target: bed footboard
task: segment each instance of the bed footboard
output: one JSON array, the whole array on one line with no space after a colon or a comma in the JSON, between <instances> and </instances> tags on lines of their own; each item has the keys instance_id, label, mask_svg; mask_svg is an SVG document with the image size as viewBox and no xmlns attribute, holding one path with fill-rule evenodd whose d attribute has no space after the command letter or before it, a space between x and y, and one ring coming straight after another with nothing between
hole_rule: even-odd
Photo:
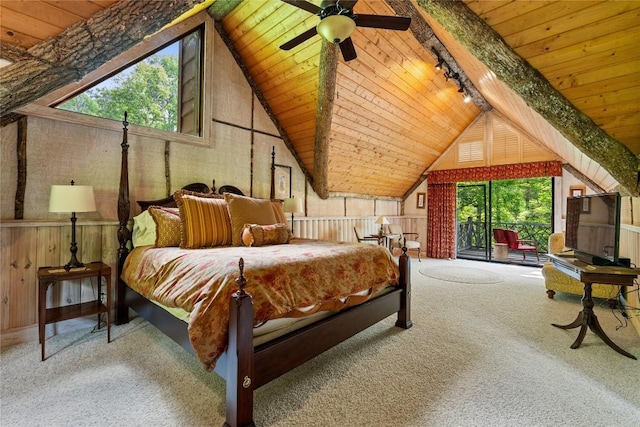
<instances>
[{"instance_id":1,"label":"bed footboard","mask_svg":"<svg viewBox=\"0 0 640 427\"><path fill-rule=\"evenodd\" d=\"M226 420L223 427L238 427L255 426L253 418L253 391L263 385L393 314L397 315L395 326L407 329L413 325L410 316L410 260L405 247L399 259L400 276L397 289L357 306L351 307L337 314L254 348L253 343L253 303L250 296L244 290L246 280L243 274L244 262L240 260L240 277L236 280L239 290L231 297L230 308L229 339L226 366Z\"/></svg>"}]
</instances>

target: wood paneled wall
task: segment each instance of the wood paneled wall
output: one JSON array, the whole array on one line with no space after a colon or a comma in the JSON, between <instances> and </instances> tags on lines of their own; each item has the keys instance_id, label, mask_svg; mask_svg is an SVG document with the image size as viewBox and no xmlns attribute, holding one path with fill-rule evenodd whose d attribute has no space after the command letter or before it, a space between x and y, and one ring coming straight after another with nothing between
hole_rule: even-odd
<instances>
[{"instance_id":1,"label":"wood paneled wall","mask_svg":"<svg viewBox=\"0 0 640 427\"><path fill-rule=\"evenodd\" d=\"M2 346L18 342L37 340L37 306L38 302L37 281L37 271L39 267L65 265L70 259L71 226L69 222L34 222L4 221L0 226L0 330ZM78 223L76 230L76 239L78 243L78 258L83 262L102 261L112 267L112 284L115 284L115 266L118 244L116 236L118 225L114 220L113 221ZM47 307L53 307L79 303L95 299L97 290L97 279L84 279L79 283L62 282L60 286L50 286L47 295ZM54 329L55 325L50 325L47 329L48 336Z\"/></svg>"},{"instance_id":2,"label":"wood paneled wall","mask_svg":"<svg viewBox=\"0 0 640 427\"><path fill-rule=\"evenodd\" d=\"M69 222L37 221L3 221L0 225L0 342L2 346L37 340L37 271L39 267L65 265L70 259L71 226ZM82 262L102 261L112 267L112 289L116 289L116 256L118 247L117 236L118 223L114 221L79 222L75 233L79 248L78 257ZM374 217L362 217L294 218L296 237L313 238L337 241L356 241L353 226L359 226L366 234L374 234L379 230ZM95 299L97 288L97 279L84 279L79 283L64 282L59 286L49 286L47 298L47 307L70 305ZM419 231L423 249L426 245L426 218L416 217L389 217L390 222L402 224L404 231ZM55 333L57 324L47 325L47 337ZM66 322L80 322L75 319Z\"/></svg>"}]
</instances>

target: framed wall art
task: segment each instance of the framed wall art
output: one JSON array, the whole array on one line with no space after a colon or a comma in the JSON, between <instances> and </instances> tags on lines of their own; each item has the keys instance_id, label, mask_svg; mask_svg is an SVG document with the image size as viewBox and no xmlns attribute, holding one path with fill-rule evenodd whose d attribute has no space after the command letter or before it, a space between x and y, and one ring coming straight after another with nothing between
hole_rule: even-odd
<instances>
[{"instance_id":1,"label":"framed wall art","mask_svg":"<svg viewBox=\"0 0 640 427\"><path fill-rule=\"evenodd\" d=\"M570 197L579 197L584 195L585 193L585 188L583 187L570 187Z\"/></svg>"},{"instance_id":2,"label":"framed wall art","mask_svg":"<svg viewBox=\"0 0 640 427\"><path fill-rule=\"evenodd\" d=\"M275 168L274 175L275 181L275 199L285 199L291 197L292 190L291 181L292 167L286 165L274 164Z\"/></svg>"},{"instance_id":3,"label":"framed wall art","mask_svg":"<svg viewBox=\"0 0 640 427\"><path fill-rule=\"evenodd\" d=\"M426 193L422 192L418 192L420 193L417 193L417 197L416 208L420 209L424 209L425 208L426 198Z\"/></svg>"}]
</instances>

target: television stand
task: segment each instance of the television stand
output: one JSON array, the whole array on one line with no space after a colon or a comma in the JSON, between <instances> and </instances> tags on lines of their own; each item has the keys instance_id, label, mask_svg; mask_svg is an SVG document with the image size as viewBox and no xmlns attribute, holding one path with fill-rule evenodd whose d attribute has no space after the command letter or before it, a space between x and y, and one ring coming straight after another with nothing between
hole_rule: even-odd
<instances>
[{"instance_id":1,"label":"television stand","mask_svg":"<svg viewBox=\"0 0 640 427\"><path fill-rule=\"evenodd\" d=\"M581 281L584 285L584 292L582 300L583 308L574 321L567 325L551 324L562 329L571 329L580 327L579 335L571 346L574 350L580 346L586 334L587 329L590 329L610 347L619 353L632 359L637 360L635 356L616 345L603 331L593 310L594 304L591 287L593 283L606 284L617 286L628 286L633 285L633 281L640 273L640 269L634 268L590 265L575 258L560 257L553 255L549 255L549 259L553 262L555 268L571 277Z\"/></svg>"}]
</instances>

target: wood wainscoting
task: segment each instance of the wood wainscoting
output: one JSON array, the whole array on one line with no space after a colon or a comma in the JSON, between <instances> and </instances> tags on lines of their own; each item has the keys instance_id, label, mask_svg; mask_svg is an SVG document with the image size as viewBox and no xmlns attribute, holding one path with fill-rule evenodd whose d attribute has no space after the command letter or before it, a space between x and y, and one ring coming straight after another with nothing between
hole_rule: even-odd
<instances>
[{"instance_id":1,"label":"wood wainscoting","mask_svg":"<svg viewBox=\"0 0 640 427\"><path fill-rule=\"evenodd\" d=\"M0 344L4 346L38 339L37 320L37 271L39 267L64 265L70 260L71 226L69 221L62 222L46 221L3 221L0 225ZM118 221L105 221L77 222L76 239L78 243L78 257L81 262L101 261L110 266L115 272L118 243L116 236ZM89 301L96 299L97 283L95 279L83 279L80 284L64 282L59 286L51 287L47 297L47 306L54 307ZM53 324L47 327L47 336L51 335L57 326ZM112 277L112 289L115 289L115 277Z\"/></svg>"},{"instance_id":2,"label":"wood wainscoting","mask_svg":"<svg viewBox=\"0 0 640 427\"><path fill-rule=\"evenodd\" d=\"M0 223L0 239L1 245L0 266L0 346L33 341L38 340L37 319L37 271L39 267L65 265L70 259L71 226L69 221L25 221L10 220ZM116 271L116 264L118 245L117 237L118 221L86 221L77 223L76 238L79 247L78 258L84 263L102 261ZM341 241L356 241L353 229L355 225L368 234L376 234L379 226L375 224L376 216L370 217L293 218L296 237ZM97 284L94 279L83 279L81 284L64 282L59 286L50 288L46 306L54 307L94 300ZM426 248L426 217L403 217L387 216L391 222L401 224L406 231L418 231L422 246ZM47 325L46 337L56 333L56 324ZM116 276L112 275L112 289L116 288ZM87 324L75 319L67 323Z\"/></svg>"}]
</instances>

